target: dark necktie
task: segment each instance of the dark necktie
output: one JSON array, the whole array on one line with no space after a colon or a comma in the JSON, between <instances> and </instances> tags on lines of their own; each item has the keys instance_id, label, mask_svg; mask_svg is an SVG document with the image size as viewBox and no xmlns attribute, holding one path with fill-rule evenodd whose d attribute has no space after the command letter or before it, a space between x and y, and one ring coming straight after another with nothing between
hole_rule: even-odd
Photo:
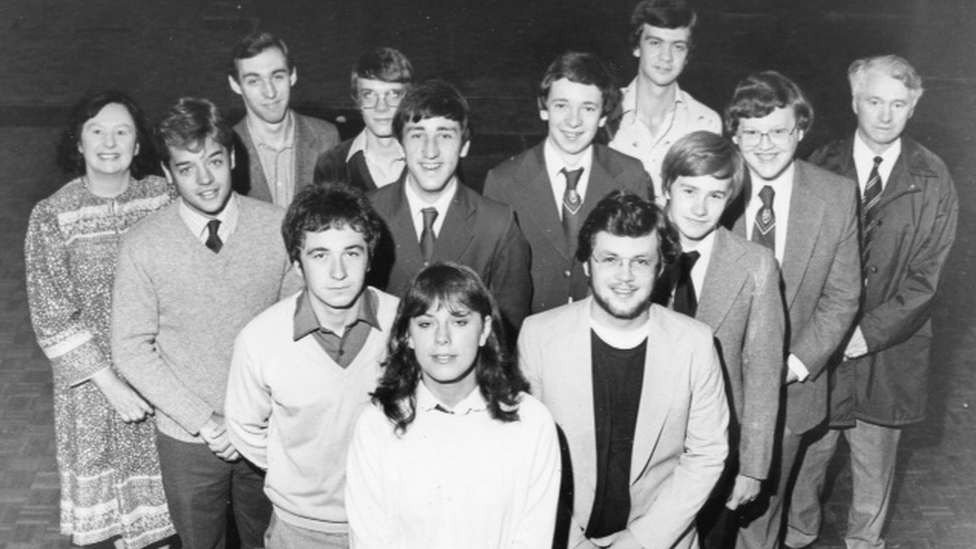
<instances>
[{"instance_id":1,"label":"dark necktie","mask_svg":"<svg viewBox=\"0 0 976 549\"><path fill-rule=\"evenodd\" d=\"M221 249L223 244L218 234L218 229L221 222L217 219L213 219L207 223L207 227L209 234L205 243L206 247L215 253L218 253Z\"/></svg>"},{"instance_id":2,"label":"dark necktie","mask_svg":"<svg viewBox=\"0 0 976 549\"><path fill-rule=\"evenodd\" d=\"M583 169L569 170L562 168L561 173L565 175L566 183L566 187L562 201L562 222L570 254L572 256L575 252L575 239L578 234L580 225L580 221L578 214L582 204L582 198L577 188Z\"/></svg>"},{"instance_id":3,"label":"dark necktie","mask_svg":"<svg viewBox=\"0 0 976 549\"><path fill-rule=\"evenodd\" d=\"M677 275L677 280L674 291L673 310L687 315L694 318L697 310L697 300L693 282L691 276L692 269L700 256L699 252L695 251L685 253L681 253L676 266L678 270Z\"/></svg>"},{"instance_id":4,"label":"dark necktie","mask_svg":"<svg viewBox=\"0 0 976 549\"><path fill-rule=\"evenodd\" d=\"M438 211L432 207L428 207L421 210L423 217L423 228L420 241L420 246L425 266L429 263L433 254L436 241L436 236L434 230L434 223L438 215Z\"/></svg>"},{"instance_id":5,"label":"dark necktie","mask_svg":"<svg viewBox=\"0 0 976 549\"><path fill-rule=\"evenodd\" d=\"M775 193L771 186L767 185L760 190L759 196L762 202L762 206L757 211L752 234L752 241L765 246L775 253L775 226L776 222L773 204Z\"/></svg>"},{"instance_id":6,"label":"dark necktie","mask_svg":"<svg viewBox=\"0 0 976 549\"><path fill-rule=\"evenodd\" d=\"M879 156L874 158L874 163L864 190L861 207L862 215L862 264L866 269L868 262L872 239L873 232L877 224L877 207L879 203L882 190L882 184L879 170L879 166L883 159Z\"/></svg>"}]
</instances>

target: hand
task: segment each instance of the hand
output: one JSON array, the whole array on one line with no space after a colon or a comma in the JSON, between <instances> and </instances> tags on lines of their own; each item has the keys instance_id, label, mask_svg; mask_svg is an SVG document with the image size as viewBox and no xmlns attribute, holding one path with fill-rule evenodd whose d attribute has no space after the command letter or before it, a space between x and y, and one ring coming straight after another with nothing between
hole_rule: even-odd
<instances>
[{"instance_id":1,"label":"hand","mask_svg":"<svg viewBox=\"0 0 976 549\"><path fill-rule=\"evenodd\" d=\"M238 453L231 443L221 416L214 414L200 430L200 435L204 440L212 452L225 461L233 461L239 457Z\"/></svg>"},{"instance_id":2,"label":"hand","mask_svg":"<svg viewBox=\"0 0 976 549\"><path fill-rule=\"evenodd\" d=\"M734 487L731 494L726 503L726 507L731 510L735 510L739 507L753 502L760 493L761 485L761 481L741 474L736 476Z\"/></svg>"},{"instance_id":3,"label":"hand","mask_svg":"<svg viewBox=\"0 0 976 549\"><path fill-rule=\"evenodd\" d=\"M93 375L90 379L101 392L125 422L129 423L141 421L154 412L152 406L146 401L126 382L120 378L109 368L104 368Z\"/></svg>"},{"instance_id":4,"label":"hand","mask_svg":"<svg viewBox=\"0 0 976 549\"><path fill-rule=\"evenodd\" d=\"M854 359L866 355L869 350L866 341L860 328L858 326L852 335L844 352L845 359Z\"/></svg>"}]
</instances>

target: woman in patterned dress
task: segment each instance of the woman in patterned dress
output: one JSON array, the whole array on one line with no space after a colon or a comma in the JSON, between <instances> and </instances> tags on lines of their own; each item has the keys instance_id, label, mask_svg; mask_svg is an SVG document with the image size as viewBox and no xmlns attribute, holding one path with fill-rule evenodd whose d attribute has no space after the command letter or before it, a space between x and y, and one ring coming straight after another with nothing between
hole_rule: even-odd
<instances>
[{"instance_id":1,"label":"woman in patterned dress","mask_svg":"<svg viewBox=\"0 0 976 549\"><path fill-rule=\"evenodd\" d=\"M154 157L140 108L122 92L108 92L83 100L75 108L61 141L58 162L62 169L75 178L35 206L30 217L25 246L28 301L38 344L52 363L57 454L61 491L61 531L81 546L112 539L117 548L141 548L161 542L174 535L161 482L152 421L145 421L152 412L151 406L122 378L111 361L109 326L116 255L122 235L140 219L170 202L174 194L164 178L149 174Z\"/></svg>"}]
</instances>

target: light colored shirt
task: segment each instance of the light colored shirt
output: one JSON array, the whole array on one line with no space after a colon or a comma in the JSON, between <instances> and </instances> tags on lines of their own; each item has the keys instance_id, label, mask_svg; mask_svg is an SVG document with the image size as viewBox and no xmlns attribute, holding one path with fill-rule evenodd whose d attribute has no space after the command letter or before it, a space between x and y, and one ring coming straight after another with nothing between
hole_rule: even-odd
<instances>
[{"instance_id":1,"label":"light colored shirt","mask_svg":"<svg viewBox=\"0 0 976 549\"><path fill-rule=\"evenodd\" d=\"M878 168L882 191L886 186L897 159L901 152L901 139L899 138L880 155L870 150L862 138L859 132L855 132L853 151L853 156L858 176L858 183L860 191L860 197L864 195L865 188L874 164L874 157L880 156L882 161Z\"/></svg>"},{"instance_id":2,"label":"light colored shirt","mask_svg":"<svg viewBox=\"0 0 976 549\"><path fill-rule=\"evenodd\" d=\"M632 349L640 345L648 336L650 332L649 319L647 324L633 330L625 331L599 322L591 315L590 319L591 329L596 333L598 337L609 345L614 348L623 350ZM599 306L594 302L593 306Z\"/></svg>"},{"instance_id":3,"label":"light colored shirt","mask_svg":"<svg viewBox=\"0 0 976 549\"><path fill-rule=\"evenodd\" d=\"M208 223L213 219L220 220L217 233L222 242L226 243L236 228L240 210L236 193L233 191L224 209L215 217L206 216L188 206L181 197L178 202L178 212L180 217L198 240L205 244L209 237Z\"/></svg>"},{"instance_id":4,"label":"light colored shirt","mask_svg":"<svg viewBox=\"0 0 976 549\"><path fill-rule=\"evenodd\" d=\"M722 134L722 122L718 114L676 86L674 107L665 117L657 131L653 132L639 119L637 109L637 79L635 78L623 91L621 107L623 112L619 126L610 144L611 148L640 160L653 181L656 201L661 207L665 207L666 201L662 191L661 169L665 155L675 141L692 132L702 130L718 134Z\"/></svg>"},{"instance_id":5,"label":"light colored shirt","mask_svg":"<svg viewBox=\"0 0 976 549\"><path fill-rule=\"evenodd\" d=\"M753 173L751 194L745 208L745 218L746 238L751 241L757 212L762 208L762 201L758 195L764 186L770 186L774 189L773 210L775 217L775 257L782 266L789 226L790 205L794 183L795 163L791 162L790 166L777 178L772 181L766 181Z\"/></svg>"},{"instance_id":6,"label":"light colored shirt","mask_svg":"<svg viewBox=\"0 0 976 549\"><path fill-rule=\"evenodd\" d=\"M443 225L447 212L456 192L458 183L456 176L448 184L444 191L433 204L426 203L414 190L408 180L405 185L405 192L409 208L415 229L418 243L420 239L423 231L423 214L422 210L429 207L435 208L438 213L433 225L435 236L438 236Z\"/></svg>"},{"instance_id":7,"label":"light colored shirt","mask_svg":"<svg viewBox=\"0 0 976 549\"><path fill-rule=\"evenodd\" d=\"M510 548L538 549L552 545L560 477L560 456L555 424L547 409L531 395L521 394L518 422L502 422L492 418L477 388L450 411L420 382L417 389L416 417L403 434L397 434L380 407L367 407L357 425L347 463L346 509L349 517L352 549L489 549Z\"/></svg>"},{"instance_id":8,"label":"light colored shirt","mask_svg":"<svg viewBox=\"0 0 976 549\"><path fill-rule=\"evenodd\" d=\"M294 197L295 191L295 158L296 154L294 113L289 110L284 121L285 127L285 140L280 147L272 145L262 126L252 124L250 118L247 119L248 130L258 153L259 160L269 186L274 204L284 207L288 207Z\"/></svg>"},{"instance_id":9,"label":"light colored shirt","mask_svg":"<svg viewBox=\"0 0 976 549\"><path fill-rule=\"evenodd\" d=\"M777 178L772 181L766 181L752 173L752 193L745 209L745 223L747 239L751 240L756 216L763 203L758 194L764 186L768 185L772 187L775 193L773 200L773 210L775 217L775 255L778 262L782 267L789 225L790 204L794 182L795 168L795 162L791 162L790 166ZM809 369L792 353L787 356L787 366L797 377L800 382L804 381L809 375Z\"/></svg>"},{"instance_id":10,"label":"light colored shirt","mask_svg":"<svg viewBox=\"0 0 976 549\"><path fill-rule=\"evenodd\" d=\"M382 161L374 156L368 148L367 130L365 128L353 141L346 159L347 163L358 152L362 152L371 177L378 188L391 184L399 179L405 167L405 155L401 145L395 141L394 142L400 154L390 162Z\"/></svg>"},{"instance_id":11,"label":"light colored shirt","mask_svg":"<svg viewBox=\"0 0 976 549\"><path fill-rule=\"evenodd\" d=\"M715 234L714 230L693 247L689 247L681 251L687 252L697 251L700 255L692 269L691 274L691 278L695 295L698 300L700 300L703 286L715 240Z\"/></svg>"},{"instance_id":12,"label":"light colored shirt","mask_svg":"<svg viewBox=\"0 0 976 549\"><path fill-rule=\"evenodd\" d=\"M593 148L591 143L583 153L578 164L571 166L566 164L551 142L547 137L544 144L544 160L555 200L557 211L561 220L563 199L567 186L566 176L561 172L564 168L569 171L581 168L583 169L576 187L581 199L585 198L592 167Z\"/></svg>"}]
</instances>

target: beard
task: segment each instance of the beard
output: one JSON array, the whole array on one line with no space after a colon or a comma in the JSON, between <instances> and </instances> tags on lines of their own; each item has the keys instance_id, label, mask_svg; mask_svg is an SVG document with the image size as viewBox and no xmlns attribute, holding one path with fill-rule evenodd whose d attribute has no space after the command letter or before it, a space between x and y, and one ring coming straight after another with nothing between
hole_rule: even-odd
<instances>
[{"instance_id":1,"label":"beard","mask_svg":"<svg viewBox=\"0 0 976 549\"><path fill-rule=\"evenodd\" d=\"M649 292L629 308L624 308L615 306L610 299L606 298L601 291L591 288L594 301L605 311L615 318L623 320L632 320L638 317L649 309L651 305L650 292Z\"/></svg>"}]
</instances>

